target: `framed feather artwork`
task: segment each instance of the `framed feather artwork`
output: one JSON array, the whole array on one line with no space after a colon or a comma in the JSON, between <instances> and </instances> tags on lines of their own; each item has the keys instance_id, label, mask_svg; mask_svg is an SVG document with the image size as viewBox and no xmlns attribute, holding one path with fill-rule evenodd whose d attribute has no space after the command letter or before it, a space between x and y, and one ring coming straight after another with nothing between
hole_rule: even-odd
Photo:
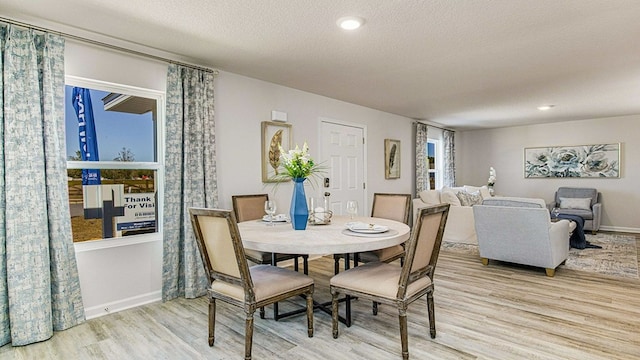
<instances>
[{"instance_id":1,"label":"framed feather artwork","mask_svg":"<svg viewBox=\"0 0 640 360\"><path fill-rule=\"evenodd\" d=\"M262 181L268 183L288 181L291 179L284 177L277 177L284 171L280 159L280 146L283 150L287 151L291 148L292 140L291 124L276 122L264 121L261 123L262 131L261 153L262 163Z\"/></svg>"},{"instance_id":2,"label":"framed feather artwork","mask_svg":"<svg viewBox=\"0 0 640 360\"><path fill-rule=\"evenodd\" d=\"M386 139L384 141L385 169L385 179L396 179L400 178L401 155L400 148L400 140Z\"/></svg>"}]
</instances>

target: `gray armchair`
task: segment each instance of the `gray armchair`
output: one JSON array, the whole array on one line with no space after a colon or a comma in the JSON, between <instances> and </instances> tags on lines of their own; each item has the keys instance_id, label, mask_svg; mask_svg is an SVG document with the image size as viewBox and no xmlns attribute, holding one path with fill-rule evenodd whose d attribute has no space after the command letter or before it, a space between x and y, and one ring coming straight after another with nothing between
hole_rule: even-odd
<instances>
[{"instance_id":1,"label":"gray armchair","mask_svg":"<svg viewBox=\"0 0 640 360\"><path fill-rule=\"evenodd\" d=\"M552 223L543 199L535 199L499 197L484 200L482 204L473 206L480 256L484 265L488 265L490 260L496 260L532 266L545 268L547 276L554 276L556 267L563 263L568 257L570 229L568 220L562 220Z\"/></svg>"},{"instance_id":2,"label":"gray armchair","mask_svg":"<svg viewBox=\"0 0 640 360\"><path fill-rule=\"evenodd\" d=\"M600 202L600 198L601 194L594 188L560 187L555 194L554 201L549 205L550 209L558 208L560 214L578 215L584 219L584 231L589 230L594 234L599 230L601 221L602 204ZM586 199L590 199L588 202Z\"/></svg>"}]
</instances>

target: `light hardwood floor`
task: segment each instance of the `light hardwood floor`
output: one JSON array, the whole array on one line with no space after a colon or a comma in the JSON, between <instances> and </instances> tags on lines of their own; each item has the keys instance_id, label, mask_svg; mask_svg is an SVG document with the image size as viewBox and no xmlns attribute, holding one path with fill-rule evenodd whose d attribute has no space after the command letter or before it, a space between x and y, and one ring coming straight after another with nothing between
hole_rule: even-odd
<instances>
[{"instance_id":1,"label":"light hardwood floor","mask_svg":"<svg viewBox=\"0 0 640 360\"><path fill-rule=\"evenodd\" d=\"M546 277L543 269L498 264L484 267L475 256L442 252L436 272L435 294L437 338L430 340L425 299L419 300L408 309L410 359L640 359L640 281L601 276L568 270L558 270L554 278ZM215 347L207 345L207 301L204 297L191 300L181 299L144 306L90 320L69 330L57 333L48 341L23 347L0 347L0 359L241 359L243 354L244 324L242 312L221 302L218 308ZM305 317L301 315L276 322L269 318L255 317L253 359L401 359L397 312L389 306L381 306L378 316L371 315L371 302L354 301L353 324L349 329L341 324L339 339L332 339L330 316L321 312L315 312L315 337L307 338ZM310 261L310 272L316 281L316 299L329 300L327 282L332 273L332 259L326 258ZM286 307L296 304L282 304Z\"/></svg>"}]
</instances>

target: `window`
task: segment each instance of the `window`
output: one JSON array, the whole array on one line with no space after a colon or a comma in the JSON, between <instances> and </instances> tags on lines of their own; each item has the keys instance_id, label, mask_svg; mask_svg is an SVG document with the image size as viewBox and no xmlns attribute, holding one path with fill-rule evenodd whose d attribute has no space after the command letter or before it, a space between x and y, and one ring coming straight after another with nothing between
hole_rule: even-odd
<instances>
[{"instance_id":1,"label":"window","mask_svg":"<svg viewBox=\"0 0 640 360\"><path fill-rule=\"evenodd\" d=\"M441 155L440 140L428 139L427 142L427 155L428 167L429 185L429 189L440 189L442 186L442 160Z\"/></svg>"},{"instance_id":2,"label":"window","mask_svg":"<svg viewBox=\"0 0 640 360\"><path fill-rule=\"evenodd\" d=\"M159 92L69 77L65 89L65 122L68 184L71 222L74 242L131 236L159 232L158 196L163 170L160 160L159 136L162 122L158 120L162 109L163 95Z\"/></svg>"}]
</instances>

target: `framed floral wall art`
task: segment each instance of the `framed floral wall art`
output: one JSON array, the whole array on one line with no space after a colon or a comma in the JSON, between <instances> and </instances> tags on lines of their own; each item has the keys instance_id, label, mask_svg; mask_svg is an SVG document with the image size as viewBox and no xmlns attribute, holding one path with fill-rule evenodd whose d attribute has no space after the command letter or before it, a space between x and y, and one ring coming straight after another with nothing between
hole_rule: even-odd
<instances>
[{"instance_id":1,"label":"framed floral wall art","mask_svg":"<svg viewBox=\"0 0 640 360\"><path fill-rule=\"evenodd\" d=\"M401 160L400 153L400 140L386 139L384 141L385 167L385 179L396 179L400 178L400 165Z\"/></svg>"},{"instance_id":2,"label":"framed floral wall art","mask_svg":"<svg viewBox=\"0 0 640 360\"><path fill-rule=\"evenodd\" d=\"M524 148L524 178L620 178L620 143L603 144L528 148Z\"/></svg>"},{"instance_id":3,"label":"framed floral wall art","mask_svg":"<svg viewBox=\"0 0 640 360\"><path fill-rule=\"evenodd\" d=\"M261 123L262 129L261 154L262 170L262 181L267 183L289 181L286 177L279 176L284 170L281 161L279 146L287 152L291 147L292 139L291 124L276 122L264 121Z\"/></svg>"}]
</instances>

